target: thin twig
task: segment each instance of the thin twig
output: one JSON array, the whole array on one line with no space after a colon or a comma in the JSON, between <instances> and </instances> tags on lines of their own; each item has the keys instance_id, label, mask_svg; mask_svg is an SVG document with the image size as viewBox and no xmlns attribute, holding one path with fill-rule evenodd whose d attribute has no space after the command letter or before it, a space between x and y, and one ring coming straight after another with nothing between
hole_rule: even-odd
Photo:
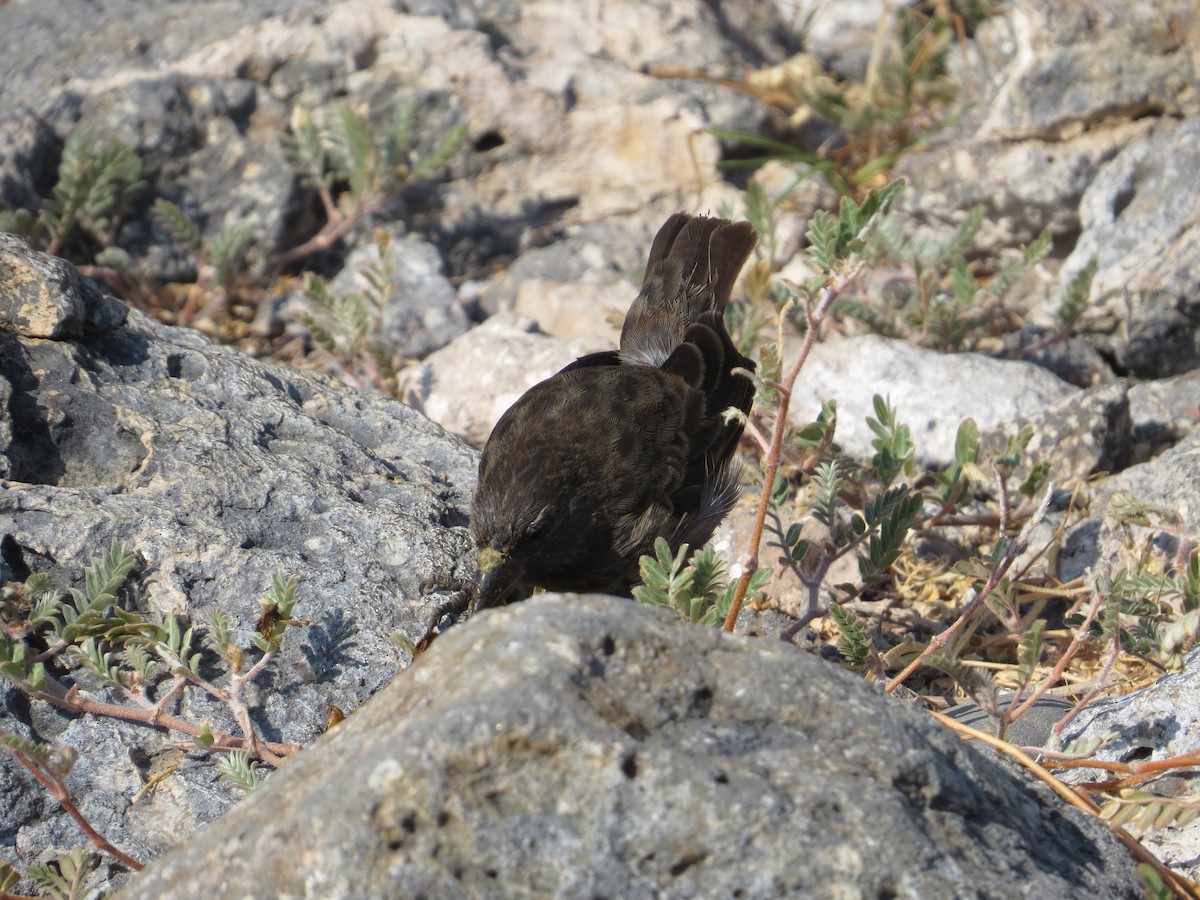
<instances>
[{"instance_id":1,"label":"thin twig","mask_svg":"<svg viewBox=\"0 0 1200 900\"><path fill-rule=\"evenodd\" d=\"M243 675L233 674L229 688L225 693L224 700L231 709L254 753L272 766L277 767L283 763L283 759L272 751L269 746L260 739L251 722L248 710L240 698L243 687L265 669L275 654L273 650L267 652Z\"/></svg>"},{"instance_id":2,"label":"thin twig","mask_svg":"<svg viewBox=\"0 0 1200 900\"><path fill-rule=\"evenodd\" d=\"M899 686L932 655L942 650L951 638L956 635L998 585L1004 576L1027 546L1029 536L1035 526L1044 516L1055 487L1049 483L1043 501L1036 513L1030 518L1018 537L1008 548L1002 560L996 565L982 589L978 591L957 619L942 632L934 636L921 654L887 684L885 691L890 694ZM1006 508L1002 506L1002 521L1007 513Z\"/></svg>"},{"instance_id":3,"label":"thin twig","mask_svg":"<svg viewBox=\"0 0 1200 900\"><path fill-rule=\"evenodd\" d=\"M305 257L328 249L344 236L363 218L392 200L400 192L398 188L385 194L374 194L366 197L348 214L339 213L336 219L330 218L317 234L297 246L274 257L268 265L268 272L276 273Z\"/></svg>"},{"instance_id":4,"label":"thin twig","mask_svg":"<svg viewBox=\"0 0 1200 900\"><path fill-rule=\"evenodd\" d=\"M1094 680L1093 685L1060 720L1051 729L1053 735L1060 735L1067 725L1095 698L1106 683L1109 675L1116 662L1121 650L1120 643L1120 628L1114 629L1113 645L1098 676Z\"/></svg>"},{"instance_id":5,"label":"thin twig","mask_svg":"<svg viewBox=\"0 0 1200 900\"><path fill-rule=\"evenodd\" d=\"M17 759L59 803L68 814L72 817L98 849L109 854L131 869L139 871L145 868L142 864L113 845L91 825L74 804L61 777L39 761L14 748L9 748Z\"/></svg>"},{"instance_id":6,"label":"thin twig","mask_svg":"<svg viewBox=\"0 0 1200 900\"><path fill-rule=\"evenodd\" d=\"M752 576L758 568L758 560L767 511L780 462L783 440L787 427L787 414L795 382L815 343L820 324L828 314L837 298L858 276L865 266L865 260L859 259L850 266L845 273L824 289L820 302L815 311L809 306L806 310L807 326L801 348L793 364L778 387L779 399L769 449L763 465L763 483L749 545L748 558L738 582L729 612L723 626L724 631L731 632L735 624Z\"/></svg>"},{"instance_id":7,"label":"thin twig","mask_svg":"<svg viewBox=\"0 0 1200 900\"><path fill-rule=\"evenodd\" d=\"M1097 593L1093 600L1083 621L1076 630L1069 645L1061 655L1052 671L1041 682L1035 690L1015 708L1011 707L1004 712L1001 718L1004 723L1010 723L1022 715L1043 695L1060 680L1069 663L1088 637L1091 624L1103 604L1104 596Z\"/></svg>"},{"instance_id":8,"label":"thin twig","mask_svg":"<svg viewBox=\"0 0 1200 900\"><path fill-rule=\"evenodd\" d=\"M179 731L194 738L201 734L200 726L179 717L165 713L156 708L143 709L99 701L81 694L74 688L69 689L47 674L45 680L47 691L30 691L30 695L74 713L85 712L140 724ZM211 731L214 742L211 749L253 749L253 743L223 732ZM299 745L270 742L261 744L278 757L292 754L300 749Z\"/></svg>"},{"instance_id":9,"label":"thin twig","mask_svg":"<svg viewBox=\"0 0 1200 900\"><path fill-rule=\"evenodd\" d=\"M1099 817L1100 808L1090 797L1064 784L1043 766L1015 746L969 726L938 712L930 711L930 715L946 726L970 738L976 739L1013 758L1072 806ZM1123 828L1108 821L1103 820L1122 843L1142 862L1152 867L1160 876L1179 896L1193 900L1200 900L1200 891L1194 883L1166 866L1155 857ZM1061 763L1054 767L1063 767Z\"/></svg>"}]
</instances>

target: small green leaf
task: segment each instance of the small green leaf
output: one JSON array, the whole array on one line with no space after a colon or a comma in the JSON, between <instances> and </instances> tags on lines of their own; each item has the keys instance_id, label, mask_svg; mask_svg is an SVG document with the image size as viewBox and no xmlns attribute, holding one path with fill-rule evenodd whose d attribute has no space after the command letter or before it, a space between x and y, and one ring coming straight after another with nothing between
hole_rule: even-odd
<instances>
[{"instance_id":1,"label":"small green leaf","mask_svg":"<svg viewBox=\"0 0 1200 900\"><path fill-rule=\"evenodd\" d=\"M1045 645L1045 620L1038 619L1031 624L1022 636L1018 653L1018 664L1019 676L1022 684L1028 684L1041 660L1042 651Z\"/></svg>"},{"instance_id":2,"label":"small green leaf","mask_svg":"<svg viewBox=\"0 0 1200 900\"><path fill-rule=\"evenodd\" d=\"M829 608L830 616L838 627L840 634L837 644L837 649L850 667L860 669L866 664L870 657L872 648L870 639L858 624L852 615L837 604L831 604Z\"/></svg>"},{"instance_id":3,"label":"small green leaf","mask_svg":"<svg viewBox=\"0 0 1200 900\"><path fill-rule=\"evenodd\" d=\"M238 750L218 759L217 766L221 774L222 779L234 787L247 793L256 789L261 783L258 773L261 764L251 760L247 751Z\"/></svg>"},{"instance_id":4,"label":"small green leaf","mask_svg":"<svg viewBox=\"0 0 1200 900\"><path fill-rule=\"evenodd\" d=\"M977 424L973 418L966 418L960 425L956 435L955 450L955 463L960 466L977 463L979 447L979 433Z\"/></svg>"},{"instance_id":5,"label":"small green leaf","mask_svg":"<svg viewBox=\"0 0 1200 900\"><path fill-rule=\"evenodd\" d=\"M1061 329L1066 330L1071 328L1075 325L1082 313L1089 296L1091 285L1098 268L1098 259L1094 254L1081 270L1074 275L1068 284L1058 308L1058 315Z\"/></svg>"},{"instance_id":6,"label":"small green leaf","mask_svg":"<svg viewBox=\"0 0 1200 900\"><path fill-rule=\"evenodd\" d=\"M21 873L7 863L0 861L0 893L5 892L12 892L13 889L21 879Z\"/></svg>"},{"instance_id":7,"label":"small green leaf","mask_svg":"<svg viewBox=\"0 0 1200 900\"><path fill-rule=\"evenodd\" d=\"M783 505L787 499L790 487L788 480L782 473L776 472L770 497L771 503L778 507Z\"/></svg>"},{"instance_id":8,"label":"small green leaf","mask_svg":"<svg viewBox=\"0 0 1200 900\"><path fill-rule=\"evenodd\" d=\"M204 240L202 232L180 206L163 198L158 198L152 208L152 212L174 237L181 241L195 251L201 250L204 246Z\"/></svg>"}]
</instances>

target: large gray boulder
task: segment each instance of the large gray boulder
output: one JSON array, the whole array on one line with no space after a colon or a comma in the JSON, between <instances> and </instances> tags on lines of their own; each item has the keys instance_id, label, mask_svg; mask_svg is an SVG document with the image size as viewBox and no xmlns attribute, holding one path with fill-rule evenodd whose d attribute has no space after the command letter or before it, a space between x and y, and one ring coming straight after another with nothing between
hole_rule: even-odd
<instances>
[{"instance_id":1,"label":"large gray boulder","mask_svg":"<svg viewBox=\"0 0 1200 900\"><path fill-rule=\"evenodd\" d=\"M1021 783L911 705L885 697L849 673L783 643L727 635L680 622L673 614L611 597L548 595L476 617L438 639L426 654L356 714L289 764L228 816L133 879L124 899L271 896L342 898L417 896L695 897L699 896L1122 897L1140 896L1131 858L1103 824L1061 804L1046 789Z\"/></svg>"},{"instance_id":2,"label":"large gray boulder","mask_svg":"<svg viewBox=\"0 0 1200 900\"><path fill-rule=\"evenodd\" d=\"M212 608L228 615L239 645L250 648L261 596L276 572L297 579L296 617L312 624L290 631L277 658L245 694L254 724L268 740L305 744L321 733L328 705L354 710L410 659L397 634L420 643L453 597L453 583L474 577L466 525L477 452L401 403L349 392L330 380L262 364L191 331L162 326L106 297L67 264L6 235L0 242L0 536L5 582L44 572L60 588L80 585L84 567L118 541L137 554L131 587L121 601L152 620L172 613L198 624ZM92 823L133 856L147 860L225 810L239 795L215 780L211 756L186 758L170 782L136 805L128 805L170 740L165 733L108 720L72 719L44 703L19 698L5 683L0 730L77 749L81 758L68 781ZM24 866L68 850L83 838L56 805L0 803L3 858ZM240 733L228 710L195 690L184 693L166 710L196 723L209 718L214 729ZM38 797L42 791L9 753L0 753L0 793ZM70 684L80 673L55 671ZM95 697L120 701L105 690Z\"/></svg>"}]
</instances>

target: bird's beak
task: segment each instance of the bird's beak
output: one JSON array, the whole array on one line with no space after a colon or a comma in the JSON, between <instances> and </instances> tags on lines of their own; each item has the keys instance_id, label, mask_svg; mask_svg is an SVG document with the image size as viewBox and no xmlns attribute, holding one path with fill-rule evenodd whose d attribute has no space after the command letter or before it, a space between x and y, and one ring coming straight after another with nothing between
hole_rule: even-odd
<instances>
[{"instance_id":1,"label":"bird's beak","mask_svg":"<svg viewBox=\"0 0 1200 900\"><path fill-rule=\"evenodd\" d=\"M515 565L506 552L494 546L481 548L478 555L478 566L480 574L480 590L474 606L475 610L501 605L511 590L523 575L523 568Z\"/></svg>"}]
</instances>

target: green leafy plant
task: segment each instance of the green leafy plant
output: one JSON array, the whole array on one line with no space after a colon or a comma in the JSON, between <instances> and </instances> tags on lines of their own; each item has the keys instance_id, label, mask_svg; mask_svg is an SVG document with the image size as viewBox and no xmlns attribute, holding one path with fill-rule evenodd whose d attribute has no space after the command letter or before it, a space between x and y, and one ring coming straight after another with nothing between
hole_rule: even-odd
<instances>
[{"instance_id":1,"label":"green leafy plant","mask_svg":"<svg viewBox=\"0 0 1200 900\"><path fill-rule=\"evenodd\" d=\"M889 281L889 290L878 296L864 297L848 295L840 300L834 314L858 320L870 330L890 337L903 338L947 353L971 348L978 339L988 334L1003 317L1003 304L1006 294L1023 272L1046 256L1053 244L1049 228L989 279L982 281L972 275L966 255L976 234L984 222L984 207L978 206L969 211L953 232L942 238L910 238L895 221L884 219L873 233L868 255L873 266L891 265L907 276Z\"/></svg>"},{"instance_id":2,"label":"green leafy plant","mask_svg":"<svg viewBox=\"0 0 1200 900\"><path fill-rule=\"evenodd\" d=\"M332 292L324 281L309 272L305 279L305 293L312 311L299 317L299 321L308 331L317 347L337 363L347 380L357 387L373 387L395 395L397 390L397 359L375 336L380 332L385 310L393 295L394 266L390 254L390 236L380 228L375 233L377 255L361 267L360 272L366 283L366 289Z\"/></svg>"},{"instance_id":3,"label":"green leafy plant","mask_svg":"<svg viewBox=\"0 0 1200 900\"><path fill-rule=\"evenodd\" d=\"M6 749L59 803L84 832L96 848L110 855L134 871L142 869L142 864L111 844L104 836L94 829L75 804L67 787L65 780L76 760L76 754L73 748L67 747L55 749L43 743L0 730L0 746ZM10 867L0 867L0 883L11 880L16 874ZM52 869L44 870L47 878L66 875L66 869L60 868L56 874ZM37 876L31 869L31 875Z\"/></svg>"},{"instance_id":4,"label":"green leafy plant","mask_svg":"<svg viewBox=\"0 0 1200 900\"><path fill-rule=\"evenodd\" d=\"M1018 358L1027 357L1068 338L1075 332L1085 310L1093 280L1098 268L1098 257L1092 256L1089 260L1069 281L1055 310L1057 321L1057 327L1052 333L1039 339L1028 346L1019 349L1015 354Z\"/></svg>"},{"instance_id":5,"label":"green leafy plant","mask_svg":"<svg viewBox=\"0 0 1200 900\"><path fill-rule=\"evenodd\" d=\"M198 631L173 614L156 621L120 604L137 558L117 544L86 568L83 587L61 592L43 575L33 575L23 584L5 584L0 595L0 674L32 698L42 700L73 714L89 713L189 734L196 749L227 753L217 764L228 783L246 791L260 783L258 759L276 767L297 747L261 740L242 695L245 686L263 671L279 650L289 628L306 626L309 622L295 618L296 583L277 574L261 599L252 649L238 646L227 616L219 610L211 611L202 632L213 654L207 658L197 645ZM61 804L97 847L135 870L142 865L112 845L87 822L72 800L65 780L75 759L72 751L0 731L0 742ZM187 689L199 689L226 706L241 731L241 737L214 730L208 721L194 722L166 711L173 697ZM47 891L72 890L83 870L81 861L72 859L33 875ZM223 687L204 673L214 658L225 682ZM108 690L116 702L93 697L89 685ZM76 667L63 665L70 658Z\"/></svg>"},{"instance_id":6,"label":"green leafy plant","mask_svg":"<svg viewBox=\"0 0 1200 900\"><path fill-rule=\"evenodd\" d=\"M689 557L686 543L673 555L666 540L658 538L655 543L655 557L643 556L640 563L642 584L634 588L634 597L642 603L674 609L685 621L707 625L720 624L728 612L735 585L727 582L724 562L711 546L702 548ZM761 591L771 576L770 569L761 569L751 580L749 590L753 596Z\"/></svg>"},{"instance_id":7,"label":"green leafy plant","mask_svg":"<svg viewBox=\"0 0 1200 900\"><path fill-rule=\"evenodd\" d=\"M733 130L711 129L716 136L731 143L761 151L760 155L727 161L726 166L756 166L767 160L780 160L823 175L840 194L854 197L880 181L905 153L955 120L947 111L957 94L957 85L948 73L947 56L955 36L990 14L981 4L972 4L970 10L945 4L919 4L903 7L880 24L864 80L844 80L827 71L821 63L809 54L794 57L785 63L748 74L748 85L774 104L792 109L792 122L797 126L815 117L836 127L840 140L829 141L816 152L801 149L783 140ZM698 73L668 69L663 74L697 77Z\"/></svg>"},{"instance_id":8,"label":"green leafy plant","mask_svg":"<svg viewBox=\"0 0 1200 900\"><path fill-rule=\"evenodd\" d=\"M29 870L29 874L37 886L55 900L74 900L86 896L85 887L86 875L97 865L98 857L82 848L77 847L68 854L51 863L32 865Z\"/></svg>"},{"instance_id":9,"label":"green leafy plant","mask_svg":"<svg viewBox=\"0 0 1200 900\"><path fill-rule=\"evenodd\" d=\"M240 695L244 686L271 662L288 627L308 624L293 617L296 585L278 575L261 600L262 610L254 640L260 656L247 666L249 652L233 643L226 616L214 611L205 630L215 654L228 673L228 685L221 688L205 677L195 629L173 614L157 622L117 603L136 558L122 546L116 546L86 569L84 589L72 588L64 595L39 574L20 585L5 585L0 611L0 674L31 695L73 713L89 712L180 731L194 737L205 736L209 747L228 750L243 749L276 766L295 747L264 742L258 737ZM241 739L167 713L169 699L188 687L199 688L227 706L244 733ZM129 704L102 702L66 683L66 672L54 671L64 654L77 662L91 683L114 691ZM28 639L37 633L49 646L40 653L31 650Z\"/></svg>"},{"instance_id":10,"label":"green leafy plant","mask_svg":"<svg viewBox=\"0 0 1200 900\"><path fill-rule=\"evenodd\" d=\"M259 788L261 781L258 772L260 765L251 759L246 751L234 751L227 756L218 759L217 766L221 774L222 779L234 787L247 793Z\"/></svg>"},{"instance_id":11,"label":"green leafy plant","mask_svg":"<svg viewBox=\"0 0 1200 900\"><path fill-rule=\"evenodd\" d=\"M828 606L819 599L824 578L834 560L863 544L868 547L867 568L888 558L890 544L910 526L920 502L906 500L886 509L872 507L870 519L860 515L843 524L838 519L839 495L847 482L848 471L839 459L825 457L832 450L837 408L827 403L817 421L795 432L788 424L787 411L791 389L816 338L817 331L839 295L855 279L865 264L862 254L869 234L902 187L899 181L867 196L861 205L843 197L837 216L821 210L814 214L808 231L810 264L817 274L805 285L786 285L792 296L781 312L779 342L762 347L756 379L759 414L773 420L770 441L764 439L763 486L748 554L751 564L739 579L724 625L731 630L746 590L759 567L759 551L764 530L769 530L782 554L780 562L797 576L808 594L808 610L801 619L802 624L825 612ZM782 508L790 494L789 482L779 475L785 444L804 454L800 461L802 470L813 472L814 497L809 506L813 516L827 530L824 538L805 537L800 522L785 523ZM790 305L803 305L804 344L785 374L782 369L782 324ZM892 436L899 441L901 431Z\"/></svg>"},{"instance_id":12,"label":"green leafy plant","mask_svg":"<svg viewBox=\"0 0 1200 900\"><path fill-rule=\"evenodd\" d=\"M1105 599L1100 613L1089 624L1090 634L1104 642L1116 641L1122 651L1154 659L1167 669L1180 669L1184 655L1200 640L1200 549L1193 549L1182 567L1166 573L1149 571L1144 564L1135 569L1121 568L1111 575L1101 575L1097 581L1097 592ZM1077 614L1067 622L1079 626L1083 621L1083 616Z\"/></svg>"},{"instance_id":13,"label":"green leafy plant","mask_svg":"<svg viewBox=\"0 0 1200 900\"><path fill-rule=\"evenodd\" d=\"M258 300L265 289L260 281L246 277L254 223L241 221L211 236L205 235L180 205L159 197L152 213L196 258L196 278L179 305L174 287L154 282L138 261L116 243L121 227L145 190L141 161L131 149L115 139L101 145L88 132L77 132L67 139L52 194L33 209L0 210L0 230L25 235L35 247L74 259L83 274L103 281L125 299L171 321L190 325L199 311L241 314L252 302L234 311L234 301ZM277 273L334 244L370 216L385 209L409 184L432 177L445 167L466 141L467 125L455 125L430 143L418 139L417 102L403 104L384 128L377 128L363 115L342 103L310 113L297 108L289 133L284 136L287 151L302 181L316 190L326 220L315 235L268 261L263 273ZM245 336L245 330L227 314L213 331L217 337ZM393 362L380 357L376 370L386 370Z\"/></svg>"},{"instance_id":14,"label":"green leafy plant","mask_svg":"<svg viewBox=\"0 0 1200 900\"><path fill-rule=\"evenodd\" d=\"M834 602L829 607L829 615L838 627L839 635L836 645L837 649L849 667L861 670L866 668L873 660L878 666L878 654L875 650L869 637L854 616Z\"/></svg>"},{"instance_id":15,"label":"green leafy plant","mask_svg":"<svg viewBox=\"0 0 1200 900\"><path fill-rule=\"evenodd\" d=\"M316 252L329 248L364 218L389 203L409 183L432 176L445 167L465 142L468 126L462 122L442 134L427 153L419 156L414 147L417 101L401 104L389 124L378 131L367 118L346 105L335 105L313 114L297 108L286 143L287 152L302 180L318 192L327 222L313 237L274 259L270 268L280 270Z\"/></svg>"},{"instance_id":16,"label":"green leafy plant","mask_svg":"<svg viewBox=\"0 0 1200 900\"><path fill-rule=\"evenodd\" d=\"M180 315L180 322L185 325L190 323L197 309L208 299L207 305L214 309L225 309L235 294L237 280L246 267L246 254L252 239L252 223L244 221L224 229L211 239L206 237L181 207L160 197L153 207L154 214L172 234L195 253L197 274L195 284Z\"/></svg>"},{"instance_id":17,"label":"green leafy plant","mask_svg":"<svg viewBox=\"0 0 1200 900\"><path fill-rule=\"evenodd\" d=\"M124 218L143 189L141 160L127 146L115 139L99 147L90 133L82 131L73 134L66 142L58 169L58 178L51 195L35 213L27 210L0 210L0 229L26 235L52 255L60 253L76 234L83 234L97 247L102 249L113 244Z\"/></svg>"}]
</instances>

